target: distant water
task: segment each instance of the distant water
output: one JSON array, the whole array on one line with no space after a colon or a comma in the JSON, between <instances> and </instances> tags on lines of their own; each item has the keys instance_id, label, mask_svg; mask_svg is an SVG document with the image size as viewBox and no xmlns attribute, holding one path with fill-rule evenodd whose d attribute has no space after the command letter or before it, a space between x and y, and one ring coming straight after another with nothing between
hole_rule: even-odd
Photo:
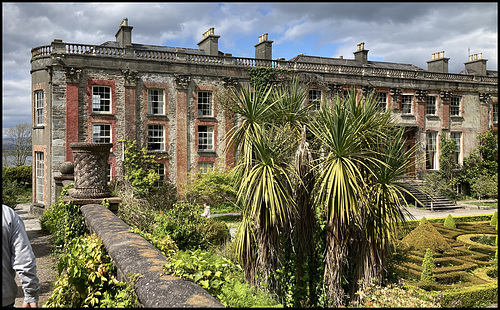
<instances>
[{"instance_id":1,"label":"distant water","mask_svg":"<svg viewBox=\"0 0 500 310\"><path fill-rule=\"evenodd\" d=\"M6 160L7 161L3 161L5 160L2 156L2 166L6 166L9 167L14 166L15 157L13 156L8 156ZM32 156L28 156L26 160L25 166L26 165L32 165Z\"/></svg>"}]
</instances>

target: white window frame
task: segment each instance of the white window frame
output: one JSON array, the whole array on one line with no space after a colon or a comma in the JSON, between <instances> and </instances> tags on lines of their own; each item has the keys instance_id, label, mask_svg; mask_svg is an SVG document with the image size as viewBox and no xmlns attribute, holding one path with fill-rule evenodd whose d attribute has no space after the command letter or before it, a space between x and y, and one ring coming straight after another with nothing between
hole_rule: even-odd
<instances>
[{"instance_id":1,"label":"white window frame","mask_svg":"<svg viewBox=\"0 0 500 310\"><path fill-rule=\"evenodd\" d=\"M36 201L39 203L44 203L45 194L44 189L45 189L44 182L45 178L44 169L44 153L42 152L35 152L35 172L36 188L35 186L36 194Z\"/></svg>"},{"instance_id":2,"label":"white window frame","mask_svg":"<svg viewBox=\"0 0 500 310\"><path fill-rule=\"evenodd\" d=\"M92 124L92 142L95 143L111 143L112 141L111 124Z\"/></svg>"},{"instance_id":3,"label":"white window frame","mask_svg":"<svg viewBox=\"0 0 500 310\"><path fill-rule=\"evenodd\" d=\"M44 125L44 94L43 90L36 90L35 93L35 111L36 109L35 115L35 119L36 125Z\"/></svg>"},{"instance_id":4,"label":"white window frame","mask_svg":"<svg viewBox=\"0 0 500 310\"><path fill-rule=\"evenodd\" d=\"M313 89L309 89L308 95L308 99L309 105L312 105L312 110L317 111L321 108L322 92L320 89L316 88L311 88Z\"/></svg>"},{"instance_id":5,"label":"white window frame","mask_svg":"<svg viewBox=\"0 0 500 310\"><path fill-rule=\"evenodd\" d=\"M429 170L436 170L438 169L437 150L437 132L435 131L429 131L427 132L426 133L426 169Z\"/></svg>"},{"instance_id":6,"label":"white window frame","mask_svg":"<svg viewBox=\"0 0 500 310\"><path fill-rule=\"evenodd\" d=\"M437 96L429 95L426 99L426 115L435 116L437 115ZM432 108L432 111L429 109Z\"/></svg>"},{"instance_id":7,"label":"white window frame","mask_svg":"<svg viewBox=\"0 0 500 310\"><path fill-rule=\"evenodd\" d=\"M197 105L198 117L212 117L213 115L213 95L211 91L198 91L197 96Z\"/></svg>"},{"instance_id":8,"label":"white window frame","mask_svg":"<svg viewBox=\"0 0 500 310\"><path fill-rule=\"evenodd\" d=\"M147 138L148 142L147 143L147 147L148 151L165 151L165 127L164 125L156 124L150 124L147 128L148 135Z\"/></svg>"},{"instance_id":9,"label":"white window frame","mask_svg":"<svg viewBox=\"0 0 500 310\"><path fill-rule=\"evenodd\" d=\"M412 114L413 98L413 94L403 94L401 98L401 110L402 114L404 114L408 115ZM408 108L409 106L409 110ZM407 112L408 111L410 112Z\"/></svg>"},{"instance_id":10,"label":"white window frame","mask_svg":"<svg viewBox=\"0 0 500 310\"><path fill-rule=\"evenodd\" d=\"M92 112L96 113L111 114L111 104L112 106L111 97L111 87L107 86L99 86L95 85L97 86L92 86Z\"/></svg>"},{"instance_id":11,"label":"white window frame","mask_svg":"<svg viewBox=\"0 0 500 310\"><path fill-rule=\"evenodd\" d=\"M147 113L153 115L165 115L165 101L164 90L162 89L148 89L147 92Z\"/></svg>"},{"instance_id":12,"label":"white window frame","mask_svg":"<svg viewBox=\"0 0 500 310\"><path fill-rule=\"evenodd\" d=\"M450 100L450 116L461 116L461 97L459 96L452 96Z\"/></svg>"},{"instance_id":13,"label":"white window frame","mask_svg":"<svg viewBox=\"0 0 500 310\"><path fill-rule=\"evenodd\" d=\"M198 151L213 151L214 149L214 130L213 126L203 125L199 125L198 128ZM203 131L201 130L204 129Z\"/></svg>"},{"instance_id":14,"label":"white window frame","mask_svg":"<svg viewBox=\"0 0 500 310\"><path fill-rule=\"evenodd\" d=\"M492 122L495 124L499 123L498 122L498 104L493 104L492 107Z\"/></svg>"},{"instance_id":15,"label":"white window frame","mask_svg":"<svg viewBox=\"0 0 500 310\"><path fill-rule=\"evenodd\" d=\"M212 162L199 162L198 165L198 172L202 174L210 172L214 170L214 163Z\"/></svg>"},{"instance_id":16,"label":"white window frame","mask_svg":"<svg viewBox=\"0 0 500 310\"><path fill-rule=\"evenodd\" d=\"M456 164L461 164L462 162L462 156L461 158L462 152L462 132L450 132L450 139L454 140L456 144L456 148L454 157L455 163Z\"/></svg>"},{"instance_id":17,"label":"white window frame","mask_svg":"<svg viewBox=\"0 0 500 310\"><path fill-rule=\"evenodd\" d=\"M159 161L158 166L156 171L159 177L158 181L156 182L158 187L159 187L164 184L165 180L165 163Z\"/></svg>"},{"instance_id":18,"label":"white window frame","mask_svg":"<svg viewBox=\"0 0 500 310\"><path fill-rule=\"evenodd\" d=\"M379 110L383 112L385 112L387 107L388 97L386 92L377 92L375 96Z\"/></svg>"}]
</instances>

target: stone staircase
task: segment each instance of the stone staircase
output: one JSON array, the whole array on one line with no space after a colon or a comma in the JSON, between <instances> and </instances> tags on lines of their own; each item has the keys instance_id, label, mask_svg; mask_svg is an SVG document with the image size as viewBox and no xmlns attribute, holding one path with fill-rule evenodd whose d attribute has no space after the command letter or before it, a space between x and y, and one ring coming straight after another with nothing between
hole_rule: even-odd
<instances>
[{"instance_id":1,"label":"stone staircase","mask_svg":"<svg viewBox=\"0 0 500 310\"><path fill-rule=\"evenodd\" d=\"M416 201L410 196L405 197L408 203L414 201L413 204L420 207L431 210L444 210L460 208L456 203L443 196L439 195L434 195L430 193L426 192L422 186L422 182L418 180L405 180L401 185L419 201Z\"/></svg>"}]
</instances>

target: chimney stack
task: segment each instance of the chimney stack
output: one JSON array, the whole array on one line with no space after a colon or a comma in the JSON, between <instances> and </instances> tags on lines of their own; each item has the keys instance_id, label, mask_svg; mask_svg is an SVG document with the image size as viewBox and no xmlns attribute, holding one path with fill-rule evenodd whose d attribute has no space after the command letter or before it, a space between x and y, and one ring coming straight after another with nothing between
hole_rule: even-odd
<instances>
[{"instance_id":1,"label":"chimney stack","mask_svg":"<svg viewBox=\"0 0 500 310\"><path fill-rule=\"evenodd\" d=\"M428 65L428 71L435 72L444 73L448 73L448 64L449 58L445 58L444 55L444 51L433 53L432 53L430 61L427 61Z\"/></svg>"},{"instance_id":2,"label":"chimney stack","mask_svg":"<svg viewBox=\"0 0 500 310\"><path fill-rule=\"evenodd\" d=\"M275 41L269 41L268 38L268 33L265 33L259 36L259 43L255 45L254 44L255 50L255 59L273 60L272 59L272 43Z\"/></svg>"},{"instance_id":3,"label":"chimney stack","mask_svg":"<svg viewBox=\"0 0 500 310\"><path fill-rule=\"evenodd\" d=\"M203 50L207 55L213 56L217 56L219 55L218 46L218 40L221 36L214 35L214 28L212 27L203 33L203 38L197 45L199 46L199 50Z\"/></svg>"},{"instance_id":4,"label":"chimney stack","mask_svg":"<svg viewBox=\"0 0 500 310\"><path fill-rule=\"evenodd\" d=\"M472 71L472 74L478 75L481 76L486 76L487 74L487 65L486 67L487 59L482 59L482 53L478 53L469 55L469 61L465 63L465 69L468 71Z\"/></svg>"},{"instance_id":5,"label":"chimney stack","mask_svg":"<svg viewBox=\"0 0 500 310\"><path fill-rule=\"evenodd\" d=\"M355 60L360 62L364 65L366 65L368 61L368 56L367 58L368 52L368 50L365 50L364 47L365 42L362 42L357 44L357 50L358 51L354 52Z\"/></svg>"},{"instance_id":6,"label":"chimney stack","mask_svg":"<svg viewBox=\"0 0 500 310\"><path fill-rule=\"evenodd\" d=\"M130 47L132 46L131 35L132 30L133 26L128 26L128 18L124 18L121 23L119 29L115 35L116 39L116 40L119 44L121 48Z\"/></svg>"}]
</instances>

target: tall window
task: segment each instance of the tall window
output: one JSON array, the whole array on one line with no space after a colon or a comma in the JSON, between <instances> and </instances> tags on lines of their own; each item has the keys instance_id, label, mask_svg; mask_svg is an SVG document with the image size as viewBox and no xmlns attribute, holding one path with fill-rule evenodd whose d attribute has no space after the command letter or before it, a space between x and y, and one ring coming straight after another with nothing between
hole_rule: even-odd
<instances>
[{"instance_id":1,"label":"tall window","mask_svg":"<svg viewBox=\"0 0 500 310\"><path fill-rule=\"evenodd\" d=\"M35 97L36 113L35 111L36 119L36 125L43 125L44 123L44 114L43 116L44 110L44 92L41 90L39 90L35 92Z\"/></svg>"},{"instance_id":2,"label":"tall window","mask_svg":"<svg viewBox=\"0 0 500 310\"><path fill-rule=\"evenodd\" d=\"M450 106L450 116L460 116L460 107L461 97L457 96L453 96L451 97Z\"/></svg>"},{"instance_id":3,"label":"tall window","mask_svg":"<svg viewBox=\"0 0 500 310\"><path fill-rule=\"evenodd\" d=\"M212 95L212 93L208 91L198 91L198 107L197 105L198 113L198 117L211 116L213 116Z\"/></svg>"},{"instance_id":4,"label":"tall window","mask_svg":"<svg viewBox=\"0 0 500 310\"><path fill-rule=\"evenodd\" d=\"M426 107L426 114L429 115L436 115L436 97L434 96L427 96Z\"/></svg>"},{"instance_id":5,"label":"tall window","mask_svg":"<svg viewBox=\"0 0 500 310\"><path fill-rule=\"evenodd\" d=\"M387 93L383 92L377 92L376 94L376 98L379 110L383 112L385 112L387 105Z\"/></svg>"},{"instance_id":6,"label":"tall window","mask_svg":"<svg viewBox=\"0 0 500 310\"><path fill-rule=\"evenodd\" d=\"M165 180L165 165L164 163L160 163L158 164L157 173L159 177L158 181L156 183L157 186L160 186L164 184Z\"/></svg>"},{"instance_id":7,"label":"tall window","mask_svg":"<svg viewBox=\"0 0 500 310\"><path fill-rule=\"evenodd\" d=\"M437 158L436 160L437 154L437 149L436 140L437 132L427 132L426 139L426 169L431 170L433 170L437 169Z\"/></svg>"},{"instance_id":8,"label":"tall window","mask_svg":"<svg viewBox=\"0 0 500 310\"><path fill-rule=\"evenodd\" d=\"M112 179L111 170L111 163L108 163L107 166L106 172L107 182L110 183Z\"/></svg>"},{"instance_id":9,"label":"tall window","mask_svg":"<svg viewBox=\"0 0 500 310\"><path fill-rule=\"evenodd\" d=\"M108 124L93 124L92 142L97 143L110 143L111 141L111 126Z\"/></svg>"},{"instance_id":10,"label":"tall window","mask_svg":"<svg viewBox=\"0 0 500 310\"><path fill-rule=\"evenodd\" d=\"M213 171L214 163L212 162L199 162L198 165L198 169L199 173L206 173L212 171Z\"/></svg>"},{"instance_id":11,"label":"tall window","mask_svg":"<svg viewBox=\"0 0 500 310\"><path fill-rule=\"evenodd\" d=\"M412 105L413 95L402 95L402 103L401 107L402 111L402 114L411 114L412 112Z\"/></svg>"},{"instance_id":12,"label":"tall window","mask_svg":"<svg viewBox=\"0 0 500 310\"><path fill-rule=\"evenodd\" d=\"M92 111L94 112L105 113L110 113L111 111L111 92L110 87L102 86L93 86L92 91Z\"/></svg>"},{"instance_id":13,"label":"tall window","mask_svg":"<svg viewBox=\"0 0 500 310\"><path fill-rule=\"evenodd\" d=\"M319 110L321 105L321 90L317 89L310 89L309 92L309 105L312 105L312 109L315 110Z\"/></svg>"},{"instance_id":14,"label":"tall window","mask_svg":"<svg viewBox=\"0 0 500 310\"><path fill-rule=\"evenodd\" d=\"M492 107L492 118L494 124L498 123L498 104L494 104Z\"/></svg>"},{"instance_id":15,"label":"tall window","mask_svg":"<svg viewBox=\"0 0 500 310\"><path fill-rule=\"evenodd\" d=\"M460 163L461 147L461 137L462 133L460 132L451 132L450 135L450 139L454 140L456 145L456 149L454 155L454 162L455 164L459 164Z\"/></svg>"},{"instance_id":16,"label":"tall window","mask_svg":"<svg viewBox=\"0 0 500 310\"><path fill-rule=\"evenodd\" d=\"M44 203L44 153L42 152L35 152L35 158L36 164L35 162L36 184L36 199L38 203Z\"/></svg>"},{"instance_id":17,"label":"tall window","mask_svg":"<svg viewBox=\"0 0 500 310\"><path fill-rule=\"evenodd\" d=\"M209 126L200 126L202 125L198 126L198 150L203 151L211 151L214 149L213 142L213 127Z\"/></svg>"},{"instance_id":18,"label":"tall window","mask_svg":"<svg viewBox=\"0 0 500 310\"><path fill-rule=\"evenodd\" d=\"M148 138L147 149L151 151L164 151L165 149L164 130L164 126L162 125L148 125Z\"/></svg>"},{"instance_id":19,"label":"tall window","mask_svg":"<svg viewBox=\"0 0 500 310\"><path fill-rule=\"evenodd\" d=\"M159 115L164 115L164 91L161 89L148 89L148 114Z\"/></svg>"}]
</instances>

